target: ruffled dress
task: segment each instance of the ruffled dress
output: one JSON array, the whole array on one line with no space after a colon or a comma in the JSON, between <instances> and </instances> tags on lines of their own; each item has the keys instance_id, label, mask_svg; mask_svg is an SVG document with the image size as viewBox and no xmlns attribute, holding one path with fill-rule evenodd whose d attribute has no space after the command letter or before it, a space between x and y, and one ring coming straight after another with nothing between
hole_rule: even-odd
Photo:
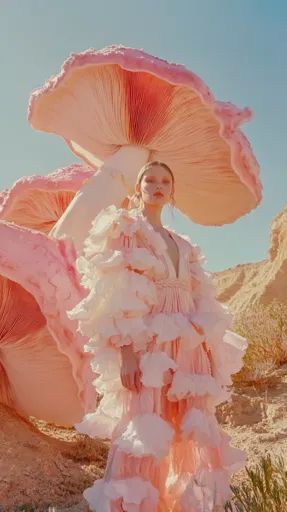
<instances>
[{"instance_id":1,"label":"ruffled dress","mask_svg":"<svg viewBox=\"0 0 287 512\"><path fill-rule=\"evenodd\" d=\"M245 339L228 330L232 318L226 308L217 301L210 275L202 267L203 259L199 249L186 238L168 230L179 250L178 276L168 253L165 242L138 210L124 210L111 206L101 211L95 219L85 242L84 255L78 258L77 267L83 285L90 292L68 314L69 318L78 320L78 330L89 339L85 349L93 354L92 369L95 374L94 386L101 399L96 410L85 415L76 428L89 436L112 439L104 478L95 481L94 485L83 492L91 510L98 512L210 512L223 505L230 496L230 475L245 465L245 453L229 445L230 437L220 429L215 416L215 406L229 397L226 387L231 384L231 375L240 369L246 345ZM140 392L129 391L122 386L120 376L120 346L132 344L139 363L142 384Z\"/></svg>"}]
</instances>

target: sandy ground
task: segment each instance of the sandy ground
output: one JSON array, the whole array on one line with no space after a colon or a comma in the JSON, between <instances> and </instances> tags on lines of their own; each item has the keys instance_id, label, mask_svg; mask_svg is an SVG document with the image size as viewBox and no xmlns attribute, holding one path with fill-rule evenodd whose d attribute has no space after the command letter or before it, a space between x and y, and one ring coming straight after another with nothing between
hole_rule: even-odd
<instances>
[{"instance_id":1,"label":"sandy ground","mask_svg":"<svg viewBox=\"0 0 287 512\"><path fill-rule=\"evenodd\" d=\"M73 429L62 428L33 419L29 422L24 420L7 408L0 407L0 512L25 510L29 512L33 510L55 512L83 512L87 510L86 504L81 492L103 474L108 447L107 443L98 442L78 433ZM287 365L275 372L269 388L261 390L246 388L233 390L230 401L221 405L218 411L218 418L223 427L232 437L232 444L247 451L249 463L256 463L264 454L281 455L287 460ZM233 483L239 483L244 477L244 470L234 476ZM24 509L18 506L27 504Z\"/></svg>"}]
</instances>

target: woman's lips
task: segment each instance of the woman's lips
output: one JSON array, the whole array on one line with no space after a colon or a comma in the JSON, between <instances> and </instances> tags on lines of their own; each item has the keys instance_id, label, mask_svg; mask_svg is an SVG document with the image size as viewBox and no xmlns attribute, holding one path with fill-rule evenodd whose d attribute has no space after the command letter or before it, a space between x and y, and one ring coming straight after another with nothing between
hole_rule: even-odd
<instances>
[{"instance_id":1,"label":"woman's lips","mask_svg":"<svg viewBox=\"0 0 287 512\"><path fill-rule=\"evenodd\" d=\"M163 193L159 192L157 192L153 194L155 195L153 196L159 197L163 197Z\"/></svg>"}]
</instances>

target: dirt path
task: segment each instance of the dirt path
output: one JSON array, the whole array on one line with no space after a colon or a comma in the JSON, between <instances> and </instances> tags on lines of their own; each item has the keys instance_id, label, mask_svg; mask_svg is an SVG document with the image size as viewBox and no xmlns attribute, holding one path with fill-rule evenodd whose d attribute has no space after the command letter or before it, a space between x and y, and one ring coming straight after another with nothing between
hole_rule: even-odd
<instances>
[{"instance_id":1,"label":"dirt path","mask_svg":"<svg viewBox=\"0 0 287 512\"><path fill-rule=\"evenodd\" d=\"M218 418L226 431L232 436L233 444L247 451L248 459L249 464L257 463L261 457L269 453L275 457L281 455L287 461L287 365L283 365L279 370L275 371L271 380L270 385L266 390L257 390L253 388L247 388L234 391L229 402L221 406L218 412ZM244 478L244 471L237 474L234 478L234 482L237 482Z\"/></svg>"}]
</instances>

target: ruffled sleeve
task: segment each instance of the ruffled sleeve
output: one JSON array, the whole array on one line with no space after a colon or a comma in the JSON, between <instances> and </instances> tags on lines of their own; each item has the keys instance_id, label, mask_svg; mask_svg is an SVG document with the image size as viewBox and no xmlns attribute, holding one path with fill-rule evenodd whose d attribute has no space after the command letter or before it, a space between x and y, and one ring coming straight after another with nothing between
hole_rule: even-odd
<instances>
[{"instance_id":1,"label":"ruffled sleeve","mask_svg":"<svg viewBox=\"0 0 287 512\"><path fill-rule=\"evenodd\" d=\"M88 294L75 308L68 312L69 318L78 320L78 328L81 333L88 337L94 351L98 348L118 347L132 343L135 351L145 349L148 338L147 329L143 319L149 312L157 300L153 276L158 272L159 261L147 248L138 246L138 234L139 228L136 215L129 211L111 206L101 211L93 222L84 246L84 255L77 260L76 265L81 278L81 284L88 289Z\"/></svg>"},{"instance_id":2,"label":"ruffled sleeve","mask_svg":"<svg viewBox=\"0 0 287 512\"><path fill-rule=\"evenodd\" d=\"M232 384L231 375L239 371L243 363L242 359L244 355L247 345L246 339L230 330L232 322L232 315L226 306L220 303L216 298L216 289L212 281L211 273L207 272L204 268L205 259L197 245L191 247L189 258L189 267L195 310L192 316L194 321L204 329L205 342L210 352L213 375L219 384L224 386Z\"/></svg>"}]
</instances>

